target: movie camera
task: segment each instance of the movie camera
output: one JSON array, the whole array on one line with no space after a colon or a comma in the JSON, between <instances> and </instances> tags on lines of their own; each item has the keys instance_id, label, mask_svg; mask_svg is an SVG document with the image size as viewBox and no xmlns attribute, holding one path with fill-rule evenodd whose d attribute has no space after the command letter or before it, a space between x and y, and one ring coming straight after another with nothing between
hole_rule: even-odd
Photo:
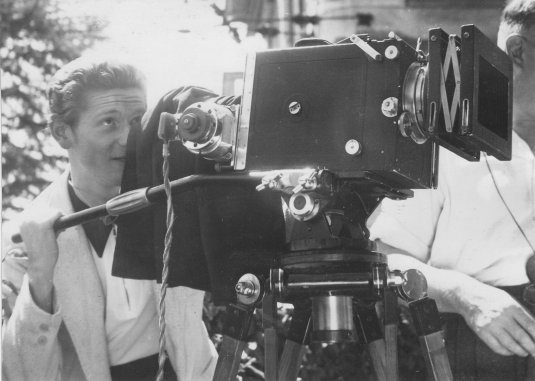
<instances>
[{"instance_id":1,"label":"movie camera","mask_svg":"<svg viewBox=\"0 0 535 381\"><path fill-rule=\"evenodd\" d=\"M429 377L435 380L452 380L436 304L426 296L426 280L417 270L402 272L388 269L386 255L377 252L366 227L366 220L383 198L404 199L412 196L412 189L437 187L439 145L466 159L477 161L482 150L500 160L510 160L512 135L512 66L506 54L492 43L473 25L462 26L460 36L449 35L439 28L429 30L428 53L413 48L393 33L385 40L374 40L366 35L354 35L334 45L317 39L303 41L294 48L251 53L248 57L245 71L243 95L239 106L226 106L210 101L194 103L181 113L161 113L158 134L164 141L177 140L189 151L213 162L217 174L179 178L170 183L177 189L203 184L241 184L244 178L258 180L253 174L264 174L255 190L280 195L286 235L286 249L276 254L268 269L252 265L237 275L215 376L216 380L234 380L255 307L262 306L265 341L265 380L296 380L306 340L330 342L358 339L367 344L378 380L397 380L397 297L407 300L423 348ZM162 200L168 184L123 193L103 205L59 218L54 227L58 230L108 215L116 216L136 212ZM274 327L277 301L293 303L295 308L289 333L280 358ZM242 221L232 230L221 229L223 237L250 227ZM239 221L238 208L229 207L231 221ZM382 305L380 322L376 312L376 302ZM262 222L257 222L252 230L263 230ZM255 247L255 236L245 237ZM223 219L218 217L210 221L220 225Z\"/></svg>"},{"instance_id":2,"label":"movie camera","mask_svg":"<svg viewBox=\"0 0 535 381\"><path fill-rule=\"evenodd\" d=\"M426 297L426 281L416 269L404 273L388 270L386 256L376 252L366 227L367 218L383 198L403 199L412 196L411 189L436 187L439 145L468 160L477 161L482 150L502 161L511 158L512 67L507 55L496 47L473 25L462 26L461 36L449 35L439 28L429 30L428 53L413 48L393 33L385 40L374 40L366 35L355 35L336 44L308 39L294 48L251 53L247 59L240 107L227 107L208 102L195 103L179 114L162 113L159 134L167 139L179 140L191 152L212 161L222 176L227 172L265 173L257 191L279 192L283 199L288 250L279 255L267 278L257 273L244 273L236 284L236 301L233 305L216 375L219 380L234 379L253 309L262 303L265 317L266 352L271 351L271 359L266 358L266 379L296 379L303 345L308 338L325 343L354 339L355 331L371 348L381 334L374 319L373 302L382 301L385 344L373 364L379 379L395 379L397 370L395 342L397 295L409 302L427 357L428 370L435 379L451 379L435 303ZM279 365L273 335L269 338L268 332L276 301L292 302L296 307L292 328Z\"/></svg>"}]
</instances>

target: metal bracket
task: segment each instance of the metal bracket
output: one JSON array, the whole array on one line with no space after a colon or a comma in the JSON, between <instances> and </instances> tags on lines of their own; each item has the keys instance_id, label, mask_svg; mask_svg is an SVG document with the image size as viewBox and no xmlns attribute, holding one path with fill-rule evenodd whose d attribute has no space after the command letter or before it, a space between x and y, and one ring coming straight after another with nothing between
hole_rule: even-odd
<instances>
[{"instance_id":1,"label":"metal bracket","mask_svg":"<svg viewBox=\"0 0 535 381\"><path fill-rule=\"evenodd\" d=\"M383 56L365 41L356 35L355 34L351 36L350 35L350 40L368 55L369 57L378 62L380 62L383 60Z\"/></svg>"}]
</instances>

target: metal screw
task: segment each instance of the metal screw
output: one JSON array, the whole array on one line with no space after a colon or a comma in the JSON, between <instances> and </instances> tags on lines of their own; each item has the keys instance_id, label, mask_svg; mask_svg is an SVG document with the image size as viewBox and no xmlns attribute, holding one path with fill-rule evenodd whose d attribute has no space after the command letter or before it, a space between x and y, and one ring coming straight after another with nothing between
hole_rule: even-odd
<instances>
[{"instance_id":1,"label":"metal screw","mask_svg":"<svg viewBox=\"0 0 535 381\"><path fill-rule=\"evenodd\" d=\"M345 145L345 150L347 154L352 155L356 155L360 153L362 148L361 149L361 145L357 140L353 139L351 139L347 141Z\"/></svg>"},{"instance_id":2,"label":"metal screw","mask_svg":"<svg viewBox=\"0 0 535 381\"><path fill-rule=\"evenodd\" d=\"M384 99L381 106L381 110L383 114L387 117L394 117L397 115L398 103L398 99L395 97L390 97L385 99Z\"/></svg>"},{"instance_id":3,"label":"metal screw","mask_svg":"<svg viewBox=\"0 0 535 381\"><path fill-rule=\"evenodd\" d=\"M253 295L255 291L254 285L250 282L240 282L236 284L235 289L238 294L248 296Z\"/></svg>"},{"instance_id":4,"label":"metal screw","mask_svg":"<svg viewBox=\"0 0 535 381\"><path fill-rule=\"evenodd\" d=\"M388 59L392 60L398 57L399 55L399 50L396 46L392 45L389 45L385 50L385 57Z\"/></svg>"},{"instance_id":5,"label":"metal screw","mask_svg":"<svg viewBox=\"0 0 535 381\"><path fill-rule=\"evenodd\" d=\"M301 110L301 105L300 103L296 101L292 101L289 105L288 107L290 114L295 115L299 114Z\"/></svg>"},{"instance_id":6,"label":"metal screw","mask_svg":"<svg viewBox=\"0 0 535 381\"><path fill-rule=\"evenodd\" d=\"M236 284L235 289L238 303L246 305L252 305L256 303L261 297L261 284L259 279L253 274L248 273L241 276Z\"/></svg>"},{"instance_id":7,"label":"metal screw","mask_svg":"<svg viewBox=\"0 0 535 381\"><path fill-rule=\"evenodd\" d=\"M468 32L464 32L463 35L464 38L469 38L470 37L470 33Z\"/></svg>"},{"instance_id":8,"label":"metal screw","mask_svg":"<svg viewBox=\"0 0 535 381\"><path fill-rule=\"evenodd\" d=\"M432 40L430 41L436 41L437 40L437 36L436 35L432 35L430 39Z\"/></svg>"}]
</instances>

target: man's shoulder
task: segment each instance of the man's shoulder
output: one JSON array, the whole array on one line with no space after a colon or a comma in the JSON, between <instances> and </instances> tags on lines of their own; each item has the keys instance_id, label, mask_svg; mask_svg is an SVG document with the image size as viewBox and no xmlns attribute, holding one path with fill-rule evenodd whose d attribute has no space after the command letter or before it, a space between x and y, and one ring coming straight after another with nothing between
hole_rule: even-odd
<instances>
[{"instance_id":1,"label":"man's shoulder","mask_svg":"<svg viewBox=\"0 0 535 381\"><path fill-rule=\"evenodd\" d=\"M44 189L26 208L28 210L33 210L40 207L44 205L53 206L56 200L66 194L67 190L67 185L68 173L64 172L55 180Z\"/></svg>"}]
</instances>

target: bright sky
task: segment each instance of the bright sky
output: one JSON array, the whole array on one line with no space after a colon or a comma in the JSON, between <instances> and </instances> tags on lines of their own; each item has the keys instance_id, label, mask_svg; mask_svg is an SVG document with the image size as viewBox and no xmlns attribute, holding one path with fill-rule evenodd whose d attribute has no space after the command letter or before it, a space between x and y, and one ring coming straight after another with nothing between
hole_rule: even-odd
<instances>
[{"instance_id":1,"label":"bright sky","mask_svg":"<svg viewBox=\"0 0 535 381\"><path fill-rule=\"evenodd\" d=\"M65 4L77 12L96 15L104 20L108 20L109 26L105 32L109 39L105 44L99 44L98 49L131 56L148 77L149 104L152 104L167 91L180 85L191 84L203 86L218 92L222 90L223 72L242 72L244 68L246 51L253 49L265 49L261 40L250 40L245 44L239 44L233 40L226 27L222 25L222 19L209 7L213 0L95 0L91 1L79 0L65 0Z\"/></svg>"}]
</instances>

